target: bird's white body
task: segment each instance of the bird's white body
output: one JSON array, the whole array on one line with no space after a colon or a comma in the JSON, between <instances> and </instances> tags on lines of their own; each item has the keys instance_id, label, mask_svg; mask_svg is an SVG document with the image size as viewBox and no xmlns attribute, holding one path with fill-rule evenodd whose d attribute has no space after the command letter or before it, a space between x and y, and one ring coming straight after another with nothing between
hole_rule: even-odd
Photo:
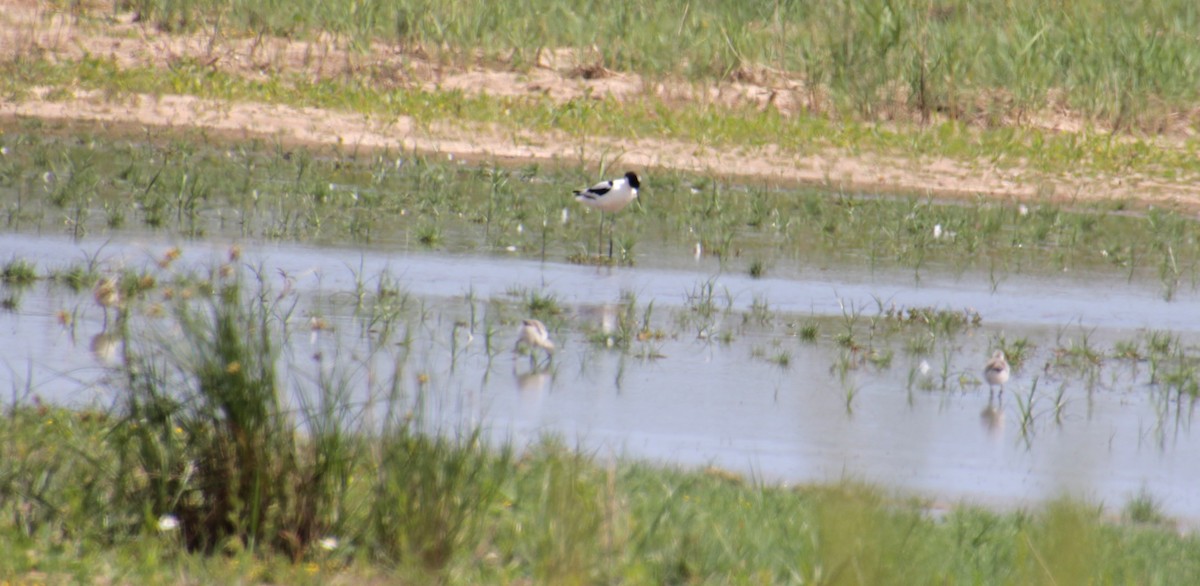
<instances>
[{"instance_id":1,"label":"bird's white body","mask_svg":"<svg viewBox=\"0 0 1200 586\"><path fill-rule=\"evenodd\" d=\"M1009 380L1011 373L1011 369L1002 350L996 350L991 358L984 367L984 377L990 387L999 385L1003 392L1003 386Z\"/></svg>"},{"instance_id":2,"label":"bird's white body","mask_svg":"<svg viewBox=\"0 0 1200 586\"><path fill-rule=\"evenodd\" d=\"M604 212L611 214L622 210L638 197L639 179L635 172L626 172L623 177L598 183L585 190L574 190L575 199L586 206L600 211L599 238L598 246L602 246ZM613 245L612 234L612 221L610 221L609 258L612 258Z\"/></svg>"},{"instance_id":3,"label":"bird's white body","mask_svg":"<svg viewBox=\"0 0 1200 586\"><path fill-rule=\"evenodd\" d=\"M117 277L109 277L100 280L95 287L93 291L94 298L97 304L103 308L104 314L103 330L107 331L109 323L109 308L116 308L119 316L121 300Z\"/></svg>"},{"instance_id":4,"label":"bird's white body","mask_svg":"<svg viewBox=\"0 0 1200 586\"><path fill-rule=\"evenodd\" d=\"M555 349L553 342L549 338L548 330L541 320L533 319L524 319L518 333L518 338L513 350L517 352L520 348L525 347L532 353L533 349L540 348L544 350L548 355L553 353Z\"/></svg>"},{"instance_id":5,"label":"bird's white body","mask_svg":"<svg viewBox=\"0 0 1200 586\"><path fill-rule=\"evenodd\" d=\"M589 207L603 212L614 213L623 209L638 197L639 180L636 174L632 172L627 172L624 177L598 183L585 190L578 190L574 192L576 200Z\"/></svg>"},{"instance_id":6,"label":"bird's white body","mask_svg":"<svg viewBox=\"0 0 1200 586\"><path fill-rule=\"evenodd\" d=\"M102 307L106 308L115 307L120 303L120 293L118 287L118 283L116 277L109 277L100 280L96 285L93 292L96 303Z\"/></svg>"}]
</instances>

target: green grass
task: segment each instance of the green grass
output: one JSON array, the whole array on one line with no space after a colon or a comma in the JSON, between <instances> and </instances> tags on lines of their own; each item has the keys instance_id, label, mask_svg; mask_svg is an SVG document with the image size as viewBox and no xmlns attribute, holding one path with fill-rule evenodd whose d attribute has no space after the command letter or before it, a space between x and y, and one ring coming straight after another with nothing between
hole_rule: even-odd
<instances>
[{"instance_id":1,"label":"green grass","mask_svg":"<svg viewBox=\"0 0 1200 586\"><path fill-rule=\"evenodd\" d=\"M0 63L0 93L18 98L35 86L53 85L65 88L99 90L116 97L134 94L184 94L219 100L247 100L350 111L387 119L405 115L424 126L440 121L471 129L484 125L509 131L558 131L583 143L591 135L657 137L714 149L774 145L785 153L807 154L822 149L877 152L911 158L940 157L1005 166L1021 166L1048 173L1139 173L1172 180L1200 173L1192 140L1184 148L1156 145L1141 139L1117 140L1104 132L1060 133L1033 128L1007 126L981 129L957 119L926 126L894 126L885 128L850 117L834 120L810 114L783 115L775 110L724 106L703 102L667 103L649 94L626 100L580 98L561 103L542 96L508 97L389 87L367 77L316 80L301 74L275 74L264 80L243 78L187 62L165 71L141 67L123 68L103 57L88 57L79 61L17 60Z\"/></svg>"},{"instance_id":2,"label":"green grass","mask_svg":"<svg viewBox=\"0 0 1200 586\"><path fill-rule=\"evenodd\" d=\"M32 263L23 259L15 258L5 263L0 270L0 281L10 287L25 287L30 285L37 280L38 276Z\"/></svg>"},{"instance_id":3,"label":"green grass","mask_svg":"<svg viewBox=\"0 0 1200 586\"><path fill-rule=\"evenodd\" d=\"M531 0L523 3L344 0L329 2L303 1L262 6L224 0L200 0L184 3L161 0L124 0L114 6L136 12L161 30L248 36L314 37L323 32L358 49L380 42L426 53L443 62L469 64L480 60L517 69L535 67L542 52L562 48L575 49L582 64L661 77L672 76L700 80L757 78L767 70L800 76L808 82L809 108L838 118L859 117L874 120L941 114L956 119L996 121L1003 117L1025 118L1049 107L1065 107L1118 128L1155 129L1169 124L1172 114L1189 111L1200 95L1197 73L1185 66L1200 57L1192 36L1200 22L1200 11L1185 0L1140 5L1091 0L1051 6L1034 0L907 2L875 0L764 3L748 5L718 1L639 0L614 10L598 10L587 0Z\"/></svg>"},{"instance_id":4,"label":"green grass","mask_svg":"<svg viewBox=\"0 0 1200 586\"><path fill-rule=\"evenodd\" d=\"M307 149L256 141L233 143L188 133L155 139L141 134L123 138L92 134L93 126L57 128L37 121L23 121L0 137L7 183L0 183L0 200L19 209L6 225L13 230L60 230L77 237L162 230L197 237L215 235L324 243L339 242L402 244L451 251L491 249L553 260L576 258L595 242L595 220L570 199L569 188L595 180L587 168L530 166L511 171L463 165L436 157L384 151L362 152L346 147ZM1107 204L1075 205L1031 203L1024 214L1009 205L982 199L957 204L913 197L886 198L817 189L794 190L723 184L711 178L660 170L646 174L646 206L623 212L617 225L621 238L690 253L698 238L724 265L744 252L760 275L800 261L830 266L908 269L919 279L925 271L986 272L998 288L1007 274L1089 270L1159 283L1167 298L1194 284L1188 277L1200 262L1196 220L1183 213L1153 209L1141 214ZM82 185L59 203L28 197L27 187L58 194L63 185L42 185L49 172L58 184ZM123 221L114 228L111 210L119 210ZM955 237L935 238L935 227Z\"/></svg>"},{"instance_id":5,"label":"green grass","mask_svg":"<svg viewBox=\"0 0 1200 586\"><path fill-rule=\"evenodd\" d=\"M1164 528L1106 522L1096 506L1059 500L1031 510L996 512L957 506L936 519L920 503L855 483L791 488L759 483L721 470L682 470L627 463L603 466L555 441L542 442L515 459L502 450L480 449L470 433L456 441L406 433L370 438L343 430L339 440L368 447L349 460L345 483L326 485L330 497L353 495L359 508L321 536L326 541L295 556L262 544L254 553L225 541L225 555L210 557L189 549L180 530L162 530L143 503L122 498L113 476L122 474L122 456L110 436L128 422L97 412L21 408L4 413L0 489L6 497L0 524L0 572L12 579L111 580L156 583L237 579L255 583L316 583L376 576L421 583L508 583L526 580L548 583L622 582L631 584L760 582L1017 584L1040 583L1190 583L1200 577L1200 541ZM1126 511L1136 522L1159 521L1138 497ZM125 525L114 521L141 518L147 521Z\"/></svg>"},{"instance_id":6,"label":"green grass","mask_svg":"<svg viewBox=\"0 0 1200 586\"><path fill-rule=\"evenodd\" d=\"M960 506L937 518L921 502L855 483L787 488L716 470L683 470L626 462L600 462L553 439L523 450L486 443L480 429L428 429L409 403L430 387L430 374L406 360L426 310L382 276L373 290L360 280L356 317L378 346L396 350L394 372L380 374L383 424L373 429L349 398L357 370L331 357L315 378L299 383L278 365L295 327L263 282L215 271L171 282L161 322L123 307L113 326L126 343L110 380L120 398L111 411L72 411L29 404L9 409L0 428L0 575L16 581L148 583L210 582L597 583L1192 583L1200 581L1200 540L1168 530L1152 496L1136 495L1121 511L1134 525L1113 524L1087 503L1058 501L1030 510L1000 512ZM299 2L265 5L147 0L115 3L163 30L312 37L325 30L359 48L386 41L460 65L479 59L519 70L531 67L541 49L598 47L583 58L606 68L698 81L760 78L765 66L813 80L809 110L795 115L702 103L671 104L648 94L631 100L510 98L397 88L384 72L317 80L289 73L247 80L184 58L164 70L121 68L103 56L55 62L20 52L0 64L0 94L18 100L35 86L51 87L54 100L75 89L100 89L110 98L172 94L334 108L383 118L561 131L581 141L588 135L662 137L719 149L777 144L785 154L831 149L1028 165L1044 172L1135 173L1175 180L1198 172L1194 140L1177 149L1100 133L1052 133L1022 124L1048 108L1071 108L1086 121L1134 133L1156 131L1194 110L1197 8L1181 1L1134 6L1087 0L1053 8L1037 2L831 3L638 2L600 11L575 1L487 2ZM466 166L411 154L224 142L191 135L109 137L34 121L18 121L1 138L0 193L8 230L63 230L73 237L143 231L316 242L412 243L452 250L507 249L564 259L594 239L594 222L550 226L571 203L567 189L596 179L589 166L511 170ZM1196 221L1167 209L1129 214L1123 203L1080 207L1030 201L1030 212L980 199L952 205L913 197L878 198L843 192L726 185L718 179L658 170L646 184L647 205L620 217L621 249L638 242L703 248L723 260L748 252L751 273L778 272L804 258L830 266L966 271L991 274L1085 270L1154 280L1172 297L1200 263ZM796 334L805 342L842 346L839 364L848 412L859 389L846 372L867 366L889 369L897 335L918 355L943 349L985 317L937 308L880 309L875 316L853 308L840 319L803 321ZM693 329L729 343L733 331L714 329L733 302L711 281L697 284L666 334L652 321L654 303L624 297L615 331L597 340L653 358L657 339ZM1150 332L1143 340L1151 381L1167 398L1197 394L1197 362L1170 332ZM123 299L139 299L165 275L129 271L119 276ZM62 271L61 283L84 291L99 275L92 263ZM1103 354L1085 338L1062 344L1063 356L1091 363ZM556 316L561 308L552 292L524 298L524 309ZM492 356L493 327L508 310L489 309L478 330ZM758 327L771 328L776 318L764 299L748 316ZM793 352L780 343L758 357L787 368ZM3 274L15 286L34 268L14 259ZM1027 344L998 339L1017 365ZM1032 419L1036 379L1023 409Z\"/></svg>"}]
</instances>

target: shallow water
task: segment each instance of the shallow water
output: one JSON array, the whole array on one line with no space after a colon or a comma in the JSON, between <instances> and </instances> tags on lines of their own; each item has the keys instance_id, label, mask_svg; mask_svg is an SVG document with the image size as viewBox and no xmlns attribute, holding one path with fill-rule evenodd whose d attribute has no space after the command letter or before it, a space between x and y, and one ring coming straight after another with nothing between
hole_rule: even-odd
<instances>
[{"instance_id":1,"label":"shallow water","mask_svg":"<svg viewBox=\"0 0 1200 586\"><path fill-rule=\"evenodd\" d=\"M321 351L354 357L365 365L350 376L366 401L378 400L369 381L388 374L398 349L363 343L352 301L358 278L371 281L385 271L424 308L428 318L417 323L405 383L410 396L447 424L483 423L497 436L526 442L550 431L603 457L627 456L688 465L712 464L775 481L794 483L856 478L927 495L943 502L962 499L1000 506L1018 506L1066 493L1099 500L1115 511L1144 488L1169 513L1194 523L1200 519L1198 436L1192 434L1193 403L1171 399L1148 379L1147 364L1107 359L1093 377L1046 368L1056 347L1084 341L1103 351L1146 330L1171 330L1190 348L1200 339L1200 322L1181 318L1200 314L1200 298L1189 292L1164 302L1158 286L1098 275L1007 276L994 291L989 280L963 276L880 271L864 274L798 265L783 277L753 279L744 274L721 273L717 261L678 254L643 260L639 268L598 268L494 256L461 256L243 243L243 260L279 289L286 278L301 301L297 322L317 314L334 324L330 332L295 328L289 355L298 381L306 369L331 367L332 359L315 364L307 357ZM17 310L0 314L0 380L9 377L13 400L40 399L69 404L108 404L107 371L90 349L104 317L90 295L42 283L21 291ZM984 325L961 332L921 358L904 352L902 334L882 344L896 348L891 365L854 364L842 377L835 366L846 352L832 340L838 321L851 312L873 317L881 305L976 310ZM470 335L453 324L489 310L488 299L512 301L519 287L552 294L567 310L566 325L553 332L560 349L549 371L530 371L528 361L508 354L521 310L511 306L496 334L501 351L489 359L479 329ZM103 269L151 265L172 243L153 239L70 242L60 237L2 235L0 248L47 271L94 258ZM641 308L654 301L654 323L670 335L624 353L588 341L584 331L595 331L624 292L633 292ZM978 383L980 369L998 335L1029 338L1037 347L998 400ZM227 245L187 241L179 266L205 269L225 258ZM720 310L709 320L694 319L688 295L711 283ZM824 319L818 343L803 343L790 325L807 319ZM756 299L765 299L777 316L768 327L743 317ZM78 315L74 330L58 324L60 309ZM788 354L786 368L754 355ZM1021 403L1032 401L1031 416L1023 423ZM415 383L416 372L429 376L429 383ZM719 332L729 332L729 342L717 342ZM920 375L922 359L932 372Z\"/></svg>"}]
</instances>

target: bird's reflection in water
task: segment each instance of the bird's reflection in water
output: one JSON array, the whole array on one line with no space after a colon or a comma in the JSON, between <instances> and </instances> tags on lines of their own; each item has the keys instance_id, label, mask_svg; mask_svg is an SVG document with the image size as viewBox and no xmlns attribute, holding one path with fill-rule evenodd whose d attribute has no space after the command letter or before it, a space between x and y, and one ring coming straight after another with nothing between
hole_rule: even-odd
<instances>
[{"instance_id":1,"label":"bird's reflection in water","mask_svg":"<svg viewBox=\"0 0 1200 586\"><path fill-rule=\"evenodd\" d=\"M517 372L514 368L514 376L516 380L518 391L522 393L540 393L544 391L552 378L550 372L546 370L536 369L524 372Z\"/></svg>"},{"instance_id":2,"label":"bird's reflection in water","mask_svg":"<svg viewBox=\"0 0 1200 586\"><path fill-rule=\"evenodd\" d=\"M619 322L618 315L619 305L607 303L598 305L587 305L580 308L578 314L580 321L588 325L592 330L608 336L607 343L611 346L613 342L611 335L618 329Z\"/></svg>"},{"instance_id":3,"label":"bird's reflection in water","mask_svg":"<svg viewBox=\"0 0 1200 586\"><path fill-rule=\"evenodd\" d=\"M513 374L518 394L519 411L527 416L536 416L541 410L553 376L549 370L536 368L525 371L519 371L514 367Z\"/></svg>"},{"instance_id":4,"label":"bird's reflection in water","mask_svg":"<svg viewBox=\"0 0 1200 586\"><path fill-rule=\"evenodd\" d=\"M118 352L121 341L118 333L103 330L91 338L90 350L94 358L103 365L108 366L116 365L118 361Z\"/></svg>"},{"instance_id":5,"label":"bird's reflection in water","mask_svg":"<svg viewBox=\"0 0 1200 586\"><path fill-rule=\"evenodd\" d=\"M980 413L980 421L983 428L988 435L994 439L999 439L1003 436L1005 420L1005 416L1002 399L998 401L993 397L989 397L989 401L987 405Z\"/></svg>"}]
</instances>

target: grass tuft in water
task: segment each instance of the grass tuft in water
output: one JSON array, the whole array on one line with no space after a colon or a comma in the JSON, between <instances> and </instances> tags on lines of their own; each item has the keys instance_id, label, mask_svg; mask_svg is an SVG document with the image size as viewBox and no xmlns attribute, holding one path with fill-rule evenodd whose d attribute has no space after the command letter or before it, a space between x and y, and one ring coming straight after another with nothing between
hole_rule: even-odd
<instances>
[{"instance_id":1,"label":"grass tuft in water","mask_svg":"<svg viewBox=\"0 0 1200 586\"><path fill-rule=\"evenodd\" d=\"M814 320L808 320L802 324L799 330L799 338L806 343L816 343L819 335L819 324Z\"/></svg>"},{"instance_id":2,"label":"grass tuft in water","mask_svg":"<svg viewBox=\"0 0 1200 586\"><path fill-rule=\"evenodd\" d=\"M38 279L35 266L29 261L22 259L12 259L0 269L0 281L9 286L18 287L22 287L29 286Z\"/></svg>"},{"instance_id":3,"label":"grass tuft in water","mask_svg":"<svg viewBox=\"0 0 1200 586\"><path fill-rule=\"evenodd\" d=\"M748 272L751 277L756 279L764 277L766 273L765 263L762 260L756 259L751 262Z\"/></svg>"}]
</instances>

